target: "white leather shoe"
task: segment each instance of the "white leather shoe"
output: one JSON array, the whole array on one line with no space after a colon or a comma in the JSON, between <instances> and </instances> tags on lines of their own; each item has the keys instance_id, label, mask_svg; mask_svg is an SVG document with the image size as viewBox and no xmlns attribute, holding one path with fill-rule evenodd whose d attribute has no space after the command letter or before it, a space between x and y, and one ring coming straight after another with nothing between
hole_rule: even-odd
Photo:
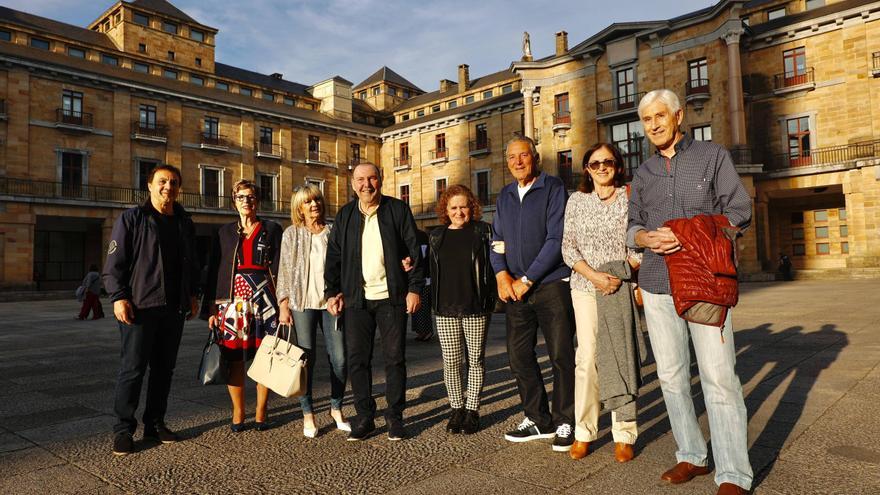
<instances>
[{"instance_id":1,"label":"white leather shoe","mask_svg":"<svg viewBox=\"0 0 880 495\"><path fill-rule=\"evenodd\" d=\"M347 432L351 432L351 425L348 421L340 422L334 420L336 425L336 428L341 431Z\"/></svg>"},{"instance_id":2,"label":"white leather shoe","mask_svg":"<svg viewBox=\"0 0 880 495\"><path fill-rule=\"evenodd\" d=\"M316 427L308 427L304 425L303 430L303 436L307 438L316 438L318 433L318 428Z\"/></svg>"}]
</instances>

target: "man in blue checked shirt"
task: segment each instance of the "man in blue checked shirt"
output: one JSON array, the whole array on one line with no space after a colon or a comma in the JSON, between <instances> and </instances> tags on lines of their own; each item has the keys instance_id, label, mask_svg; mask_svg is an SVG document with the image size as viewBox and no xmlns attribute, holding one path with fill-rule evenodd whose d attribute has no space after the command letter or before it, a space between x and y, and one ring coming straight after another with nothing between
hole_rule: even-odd
<instances>
[{"instance_id":1,"label":"man in blue checked shirt","mask_svg":"<svg viewBox=\"0 0 880 495\"><path fill-rule=\"evenodd\" d=\"M646 248L639 275L648 330L657 365L657 372L677 446L677 465L661 475L662 480L675 484L690 481L694 476L709 474L707 445L697 420L691 395L689 334L696 354L709 421L719 495L746 493L751 487L753 475L748 457L747 434L747 418L740 381L735 371L735 350L731 317L732 311L728 311L720 339L718 328L686 321L676 314L664 257L681 249L679 241L670 229L661 226L668 220L706 214L724 214L733 225L743 229L749 225L751 218L751 200L740 180L728 151L716 143L696 141L679 130L684 116L679 99L672 91L662 89L648 92L640 102L638 110L646 135L658 151L638 168L631 186L627 242L629 246Z\"/></svg>"}]
</instances>

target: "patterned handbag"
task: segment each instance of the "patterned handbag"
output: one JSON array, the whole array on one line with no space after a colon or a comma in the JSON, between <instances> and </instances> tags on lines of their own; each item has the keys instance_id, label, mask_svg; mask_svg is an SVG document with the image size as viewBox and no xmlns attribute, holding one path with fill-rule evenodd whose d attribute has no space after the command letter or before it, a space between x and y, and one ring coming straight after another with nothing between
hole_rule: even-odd
<instances>
[{"instance_id":1,"label":"patterned handbag","mask_svg":"<svg viewBox=\"0 0 880 495\"><path fill-rule=\"evenodd\" d=\"M299 347L289 340L292 336L295 341L295 335L290 325L280 325L275 335L267 335L263 338L252 363L247 372L248 376L255 381L284 397L298 397L304 395L307 389L307 355L305 350ZM288 339L281 338L281 331L284 326L288 329Z\"/></svg>"}]
</instances>

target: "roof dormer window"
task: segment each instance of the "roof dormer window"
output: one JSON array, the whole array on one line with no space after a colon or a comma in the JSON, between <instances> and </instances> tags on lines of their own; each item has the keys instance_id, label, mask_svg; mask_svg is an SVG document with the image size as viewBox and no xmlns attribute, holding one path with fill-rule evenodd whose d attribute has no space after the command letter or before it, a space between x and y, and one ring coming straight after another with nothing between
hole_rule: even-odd
<instances>
[{"instance_id":1,"label":"roof dormer window","mask_svg":"<svg viewBox=\"0 0 880 495\"><path fill-rule=\"evenodd\" d=\"M172 22L167 21L163 21L163 31L167 32L168 33L176 35L178 34L178 30L179 28L177 24Z\"/></svg>"}]
</instances>

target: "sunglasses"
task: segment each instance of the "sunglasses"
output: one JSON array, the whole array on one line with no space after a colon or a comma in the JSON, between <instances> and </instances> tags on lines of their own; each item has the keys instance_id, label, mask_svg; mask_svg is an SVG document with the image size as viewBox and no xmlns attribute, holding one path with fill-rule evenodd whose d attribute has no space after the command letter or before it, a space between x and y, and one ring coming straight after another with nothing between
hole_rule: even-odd
<instances>
[{"instance_id":1,"label":"sunglasses","mask_svg":"<svg viewBox=\"0 0 880 495\"><path fill-rule=\"evenodd\" d=\"M598 171L601 167L610 168L615 168L617 162L613 159L604 159L606 160L588 162L586 166L593 171Z\"/></svg>"},{"instance_id":2,"label":"sunglasses","mask_svg":"<svg viewBox=\"0 0 880 495\"><path fill-rule=\"evenodd\" d=\"M237 195L234 197L237 202L242 203L247 202L251 203L256 201L256 197L253 195Z\"/></svg>"}]
</instances>

